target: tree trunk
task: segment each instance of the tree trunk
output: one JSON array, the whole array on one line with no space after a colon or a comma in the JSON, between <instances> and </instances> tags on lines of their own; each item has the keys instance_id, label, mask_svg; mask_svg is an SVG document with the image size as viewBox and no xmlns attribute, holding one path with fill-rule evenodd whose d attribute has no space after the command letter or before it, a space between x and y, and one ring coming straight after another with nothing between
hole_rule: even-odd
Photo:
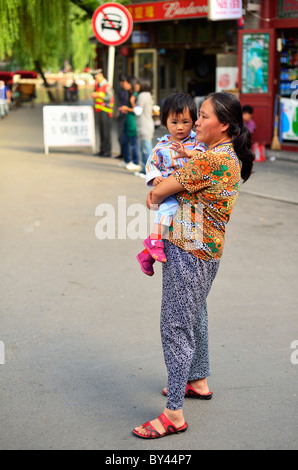
<instances>
[{"instance_id":1,"label":"tree trunk","mask_svg":"<svg viewBox=\"0 0 298 470\"><path fill-rule=\"evenodd\" d=\"M45 77L40 64L39 61L36 60L34 61L36 70L41 76L43 80L45 86L47 90L48 96L50 100L51 103L55 102L55 99L51 90L49 89L54 85L50 85L47 81L46 77Z\"/></svg>"}]
</instances>

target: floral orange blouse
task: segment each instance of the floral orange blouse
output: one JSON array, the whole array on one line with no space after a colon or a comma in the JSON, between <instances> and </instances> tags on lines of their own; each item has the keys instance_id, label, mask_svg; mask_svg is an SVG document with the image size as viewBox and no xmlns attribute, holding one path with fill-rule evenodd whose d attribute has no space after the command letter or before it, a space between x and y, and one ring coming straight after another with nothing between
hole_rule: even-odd
<instances>
[{"instance_id":1,"label":"floral orange blouse","mask_svg":"<svg viewBox=\"0 0 298 470\"><path fill-rule=\"evenodd\" d=\"M174 217L169 233L170 242L204 260L218 259L222 256L225 236L225 227L228 222L238 194L240 181L240 164L237 156L231 144L222 144L212 149L194 156L185 165L172 174L175 178L186 190L176 194L179 204L179 208Z\"/></svg>"}]
</instances>

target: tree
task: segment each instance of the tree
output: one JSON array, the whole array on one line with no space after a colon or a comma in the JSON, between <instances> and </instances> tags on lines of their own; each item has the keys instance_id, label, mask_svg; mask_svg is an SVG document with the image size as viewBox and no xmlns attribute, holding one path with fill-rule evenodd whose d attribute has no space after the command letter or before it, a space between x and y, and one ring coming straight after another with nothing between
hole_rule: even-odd
<instances>
[{"instance_id":1,"label":"tree","mask_svg":"<svg viewBox=\"0 0 298 470\"><path fill-rule=\"evenodd\" d=\"M11 57L21 65L37 60L43 67L48 63L54 64L64 50L67 54L70 49L69 45L70 25L70 4L69 0L53 0L49 1L43 0L0 0L0 55L2 59Z\"/></svg>"},{"instance_id":2,"label":"tree","mask_svg":"<svg viewBox=\"0 0 298 470\"><path fill-rule=\"evenodd\" d=\"M50 68L56 70L62 67L65 59L73 59L75 68L79 68L87 63L94 48L89 42L89 38L92 34L91 17L98 6L105 2L98 0L0 0L0 59L3 60L8 58L14 61L21 68L33 68L36 62L43 68ZM128 3L126 0L118 3Z\"/></svg>"}]
</instances>

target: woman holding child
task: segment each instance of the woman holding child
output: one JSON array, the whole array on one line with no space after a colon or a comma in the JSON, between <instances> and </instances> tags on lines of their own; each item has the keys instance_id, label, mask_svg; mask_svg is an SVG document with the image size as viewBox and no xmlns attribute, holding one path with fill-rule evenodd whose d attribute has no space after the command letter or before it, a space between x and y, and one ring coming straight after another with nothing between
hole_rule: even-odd
<instances>
[{"instance_id":1,"label":"woman holding child","mask_svg":"<svg viewBox=\"0 0 298 470\"><path fill-rule=\"evenodd\" d=\"M245 182L251 174L254 156L251 150L250 132L243 124L241 104L235 96L228 93L213 93L206 98L201 107L199 117L195 123L197 139L209 148L205 152L189 155L181 143L173 144L173 148L182 156L190 157L187 163L154 187L147 196L147 206L160 205L168 196L176 195L180 209L174 217L169 230L168 239L162 241L166 260L163 264L163 282L161 316L161 338L168 375L168 384L162 393L167 396L166 406L160 417L135 428L132 432L138 437L151 439L185 431L188 427L182 411L185 396L207 400L212 398L206 379L210 375L208 347L208 318L206 300L219 266L224 244L225 226L228 222L237 197L241 177ZM197 218L198 209L202 217Z\"/></svg>"}]
</instances>

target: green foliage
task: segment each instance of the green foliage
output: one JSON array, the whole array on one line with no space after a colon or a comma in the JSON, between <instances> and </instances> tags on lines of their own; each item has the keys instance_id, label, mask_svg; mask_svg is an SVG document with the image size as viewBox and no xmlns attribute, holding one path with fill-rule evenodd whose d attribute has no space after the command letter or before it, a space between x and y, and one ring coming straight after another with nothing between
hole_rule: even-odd
<instances>
[{"instance_id":1,"label":"green foliage","mask_svg":"<svg viewBox=\"0 0 298 470\"><path fill-rule=\"evenodd\" d=\"M70 23L69 21L70 5L69 0L0 0L0 26L1 30L0 45L0 55L1 59L13 56L13 58L20 66L26 64L31 65L33 60L38 60L43 66L47 63L52 65L57 64L62 54L69 53L69 47Z\"/></svg>"},{"instance_id":2,"label":"green foliage","mask_svg":"<svg viewBox=\"0 0 298 470\"><path fill-rule=\"evenodd\" d=\"M13 48L13 46L19 37L18 33L19 29L19 17L17 13L18 10L19 0L0 0L0 32L1 30L0 39L0 59L4 59L7 55L11 55Z\"/></svg>"},{"instance_id":3,"label":"green foliage","mask_svg":"<svg viewBox=\"0 0 298 470\"><path fill-rule=\"evenodd\" d=\"M89 39L93 34L91 19L93 14L97 7L106 2L99 0L0 0L0 60L8 59L19 68L34 69L34 61L38 61L43 68L56 71L62 68L66 59L73 65L73 70L82 70L88 62L91 66L95 53L95 46L89 43ZM126 4L130 1L124 0L116 3Z\"/></svg>"},{"instance_id":4,"label":"green foliage","mask_svg":"<svg viewBox=\"0 0 298 470\"><path fill-rule=\"evenodd\" d=\"M95 56L95 44L90 44L89 38L93 35L93 31L90 17L84 13L84 11L72 4L71 11L71 63L74 71L82 71L87 64L92 67L94 66Z\"/></svg>"}]
</instances>

